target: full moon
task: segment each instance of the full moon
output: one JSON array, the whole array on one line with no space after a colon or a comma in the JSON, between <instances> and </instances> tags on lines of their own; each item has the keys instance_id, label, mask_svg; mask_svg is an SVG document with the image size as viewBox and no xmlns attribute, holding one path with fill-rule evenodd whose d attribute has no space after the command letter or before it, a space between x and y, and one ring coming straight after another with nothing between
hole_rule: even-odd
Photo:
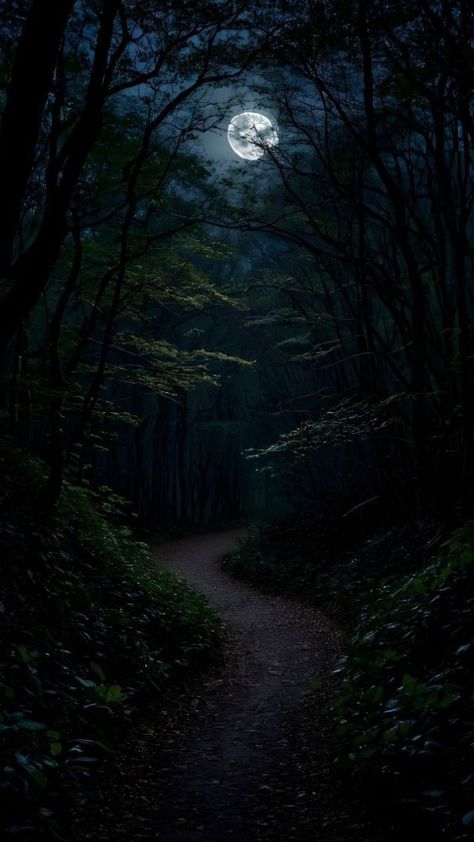
<instances>
[{"instance_id":1,"label":"full moon","mask_svg":"<svg viewBox=\"0 0 474 842\"><path fill-rule=\"evenodd\" d=\"M247 111L233 117L228 128L228 141L232 149L239 157L249 160L258 160L270 149L279 143L278 134L270 119L259 113Z\"/></svg>"}]
</instances>

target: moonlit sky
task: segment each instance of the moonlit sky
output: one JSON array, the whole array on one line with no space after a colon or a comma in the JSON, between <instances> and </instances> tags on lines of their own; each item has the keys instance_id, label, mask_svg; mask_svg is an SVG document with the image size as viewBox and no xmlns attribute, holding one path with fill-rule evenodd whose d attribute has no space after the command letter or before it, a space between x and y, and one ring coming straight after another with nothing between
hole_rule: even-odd
<instances>
[{"instance_id":1,"label":"moonlit sky","mask_svg":"<svg viewBox=\"0 0 474 842\"><path fill-rule=\"evenodd\" d=\"M245 111L233 117L230 122L227 134L229 145L238 156L248 160L257 160L278 144L278 133L272 121L261 113Z\"/></svg>"},{"instance_id":2,"label":"moonlit sky","mask_svg":"<svg viewBox=\"0 0 474 842\"><path fill-rule=\"evenodd\" d=\"M281 104L283 86L288 82L282 75L281 68L264 76L250 71L246 76L227 85L211 86L202 90L166 123L170 146L183 128L191 130L182 147L182 155L193 154L207 171L205 179L207 183L201 195L198 184L194 189L197 206L206 194L211 205L214 197L217 207L221 198L229 205L246 213L259 215L276 212L275 200L280 196L281 176L270 155L266 154L256 160L249 160L238 156L230 147L227 136L229 124L234 117L246 111L259 113L270 120L278 134L278 146L274 148L280 160L298 147L298 141ZM190 186L186 184L180 194L180 186L177 180L173 187L186 201L191 199Z\"/></svg>"},{"instance_id":3,"label":"moonlit sky","mask_svg":"<svg viewBox=\"0 0 474 842\"><path fill-rule=\"evenodd\" d=\"M224 86L217 90L210 90L207 95L208 101L205 109L210 118L215 115L215 125L207 131L199 134L195 142L196 146L209 161L223 166L226 170L228 165L237 165L242 172L253 169L269 165L265 155L257 161L250 161L239 157L232 150L228 142L227 135L228 127L232 118L245 111L255 111L267 117L277 129L281 144L282 140L275 105L269 96L266 102L250 85L239 89Z\"/></svg>"}]
</instances>

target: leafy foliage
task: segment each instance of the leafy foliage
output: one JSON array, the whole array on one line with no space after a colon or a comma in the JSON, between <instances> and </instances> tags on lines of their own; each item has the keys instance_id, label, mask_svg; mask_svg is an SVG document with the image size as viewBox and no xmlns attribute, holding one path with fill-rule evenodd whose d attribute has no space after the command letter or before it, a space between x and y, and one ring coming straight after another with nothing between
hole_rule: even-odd
<instances>
[{"instance_id":1,"label":"leafy foliage","mask_svg":"<svg viewBox=\"0 0 474 842\"><path fill-rule=\"evenodd\" d=\"M394 421L394 417L389 412L389 407L401 396L395 395L382 401L368 400L356 402L346 399L341 400L332 408L321 412L317 419L306 421L289 432L281 434L276 442L257 452L249 451L249 458L258 459L271 459L275 457L285 457L297 462L306 460L311 452L321 447L339 445L369 438L382 431Z\"/></svg>"},{"instance_id":2,"label":"leafy foliage","mask_svg":"<svg viewBox=\"0 0 474 842\"><path fill-rule=\"evenodd\" d=\"M0 793L3 831L7 838L50 838L60 831L62 818L73 802L84 797L84 786L92 770L110 753L119 734L133 723L134 711L147 702L157 703L167 685L206 663L215 651L219 621L204 601L173 574L160 570L150 557L149 547L136 541L126 526L113 525L93 508L89 492L66 482L55 523L46 527L32 516L45 471L43 464L14 450L7 457L3 451L1 459L5 480L2 490L3 512L0 527L2 582L0 597L1 646L0 651L0 740L1 748ZM108 501L102 488L103 509L112 503L117 514L117 500ZM17 467L12 479L10 460L13 454ZM15 590L7 584L15 580Z\"/></svg>"},{"instance_id":3,"label":"leafy foliage","mask_svg":"<svg viewBox=\"0 0 474 842\"><path fill-rule=\"evenodd\" d=\"M328 529L309 517L254 528L225 563L232 572L266 589L306 598L335 612L347 629L346 653L334 671L339 683L332 703L340 772L362 800L370 798L383 823L385 838L399 839L402 832L418 833L422 838L460 840L471 839L474 778L472 771L472 747L474 740L472 720L474 632L474 523L468 522L440 546L443 531L429 520L383 529L358 545L342 521Z\"/></svg>"},{"instance_id":4,"label":"leafy foliage","mask_svg":"<svg viewBox=\"0 0 474 842\"><path fill-rule=\"evenodd\" d=\"M355 769L369 777L371 790L376 792L382 808L388 808L392 826L416 827L431 839L468 840L472 831L470 814L474 800L474 777L472 773L472 747L474 736L472 721L474 631L473 620L474 594L474 524L469 523L455 532L439 554L415 573L390 579L378 588L362 609L361 619L341 666L342 682L334 710L339 720L338 733L342 746L339 761L353 773Z\"/></svg>"},{"instance_id":5,"label":"leafy foliage","mask_svg":"<svg viewBox=\"0 0 474 842\"><path fill-rule=\"evenodd\" d=\"M209 361L232 363L246 366L253 365L250 361L221 352L198 349L191 351L180 350L165 339L148 339L144 337L125 334L118 337L118 341L124 349L132 350L142 360L141 364L127 363L126 367L115 366L112 373L117 379L122 372L124 378L141 385L167 398L174 398L181 392L191 390L202 384L216 386L219 382L219 375L209 369Z\"/></svg>"},{"instance_id":6,"label":"leafy foliage","mask_svg":"<svg viewBox=\"0 0 474 842\"><path fill-rule=\"evenodd\" d=\"M415 571L421 560L430 556L429 543L436 526L430 521L417 521L382 528L374 532L373 520L333 515L332 519L308 514L284 519L274 523L253 525L239 542L237 550L227 557L225 564L235 575L273 592L290 594L332 608L344 624L359 616L359 603L381 579L401 571Z\"/></svg>"}]
</instances>

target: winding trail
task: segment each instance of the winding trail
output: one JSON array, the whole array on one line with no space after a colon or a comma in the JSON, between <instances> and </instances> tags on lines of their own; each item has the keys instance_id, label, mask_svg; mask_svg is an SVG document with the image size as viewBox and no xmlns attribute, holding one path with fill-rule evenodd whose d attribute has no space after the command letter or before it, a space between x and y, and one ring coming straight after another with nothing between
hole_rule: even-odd
<instances>
[{"instance_id":1,"label":"winding trail","mask_svg":"<svg viewBox=\"0 0 474 842\"><path fill-rule=\"evenodd\" d=\"M201 710L198 724L181 760L178 778L171 781L161 816L161 839L167 842L221 842L228 837L239 842L258 840L322 840L334 838L329 829L330 817L324 817L328 832L323 836L320 795L306 778L305 750L313 752L315 746L301 746L301 718L314 681L339 652L339 632L318 610L286 599L264 595L234 579L221 568L221 561L242 532L226 532L189 538L156 548L155 555L160 564L178 573L204 594L225 620L241 654L230 683ZM327 776L330 759L321 752L316 785L321 790L321 777Z\"/></svg>"},{"instance_id":2,"label":"winding trail","mask_svg":"<svg viewBox=\"0 0 474 842\"><path fill-rule=\"evenodd\" d=\"M265 595L235 580L220 567L222 559L243 532L237 530L192 537L154 548L157 563L180 574L218 609L228 628L225 646L226 664L221 673L205 678L193 698L188 692L158 719L152 716L145 719L125 747L112 774L106 774L77 838L81 840L133 842L249 842L368 842L375 839L359 809L347 804L334 775L333 751L324 690L315 694L315 682L321 675L324 688L329 667L340 653L341 632L317 609L283 598Z\"/></svg>"}]
</instances>

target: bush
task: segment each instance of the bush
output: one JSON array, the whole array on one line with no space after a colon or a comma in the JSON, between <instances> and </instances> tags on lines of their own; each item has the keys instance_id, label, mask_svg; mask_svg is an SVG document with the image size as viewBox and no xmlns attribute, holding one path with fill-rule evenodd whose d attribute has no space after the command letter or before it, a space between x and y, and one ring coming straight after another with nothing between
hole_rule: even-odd
<instances>
[{"instance_id":1,"label":"bush","mask_svg":"<svg viewBox=\"0 0 474 842\"><path fill-rule=\"evenodd\" d=\"M1 560L0 609L1 640L0 653L0 802L5 838L55 838L71 805L84 798L84 785L97 764L113 750L125 726L131 724L138 706L151 701L158 704L166 686L205 664L216 653L220 621L204 600L177 577L158 568L145 544L137 542L128 528L108 523L93 507L89 491L66 483L54 524L44 525L32 515L44 477L43 463L20 453L0 454L4 485L1 492L0 546Z\"/></svg>"},{"instance_id":2,"label":"bush","mask_svg":"<svg viewBox=\"0 0 474 842\"><path fill-rule=\"evenodd\" d=\"M336 611L342 623L348 625L359 615L360 601L364 601L368 593L384 579L393 574L417 569L431 554L431 542L437 526L428 519L381 528L374 534L369 525L351 524L340 518L335 518L332 524L309 515L268 524L254 525L240 541L237 548L225 561L226 568L235 575L265 590L298 597Z\"/></svg>"},{"instance_id":3,"label":"bush","mask_svg":"<svg viewBox=\"0 0 474 842\"><path fill-rule=\"evenodd\" d=\"M474 781L473 768L474 724L471 719L474 687L474 524L469 523L455 533L445 545L442 552L414 574L392 578L379 587L361 611L360 622L340 667L341 686L334 708L338 721L341 766L363 776L372 796L389 816L397 838L401 829L423 831L425 838L459 840L471 838L474 825Z\"/></svg>"}]
</instances>

